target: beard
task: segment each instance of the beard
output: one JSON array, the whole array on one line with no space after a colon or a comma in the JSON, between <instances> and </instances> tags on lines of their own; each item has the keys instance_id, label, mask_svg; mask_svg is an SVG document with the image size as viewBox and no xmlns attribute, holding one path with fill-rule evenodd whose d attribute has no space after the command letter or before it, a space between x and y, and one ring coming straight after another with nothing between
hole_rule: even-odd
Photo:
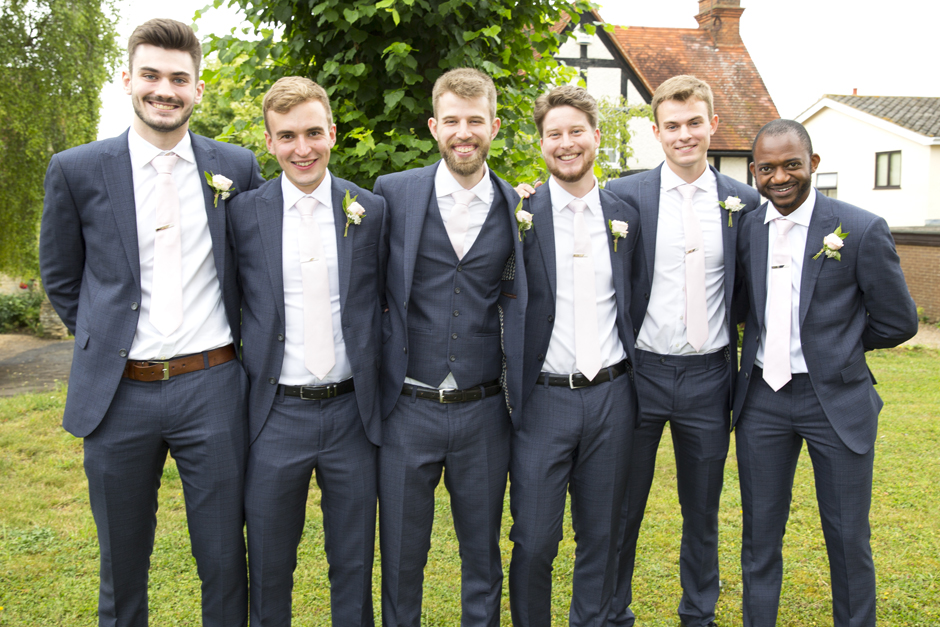
<instances>
[{"instance_id":1,"label":"beard","mask_svg":"<svg viewBox=\"0 0 940 627\"><path fill-rule=\"evenodd\" d=\"M807 199L811 186L811 179L807 178L799 183L793 200L783 205L778 205L776 201L772 202L778 210L795 210ZM770 198L769 190L773 188L765 185L764 189L757 190L768 198Z\"/></svg>"},{"instance_id":2,"label":"beard","mask_svg":"<svg viewBox=\"0 0 940 627\"><path fill-rule=\"evenodd\" d=\"M452 172L461 176L468 176L473 174L480 170L487 159L490 143L482 144L477 144L478 148L477 154L471 160L460 159L455 155L455 151L451 145L444 145L439 140L438 144L441 155L447 166Z\"/></svg>"},{"instance_id":3,"label":"beard","mask_svg":"<svg viewBox=\"0 0 940 627\"><path fill-rule=\"evenodd\" d=\"M557 159L544 160L547 168L550 174L560 181L570 183L574 183L580 181L588 172L592 171L596 157L594 153L583 152L585 159L583 165L579 171L573 173L560 171L555 165Z\"/></svg>"},{"instance_id":4,"label":"beard","mask_svg":"<svg viewBox=\"0 0 940 627\"><path fill-rule=\"evenodd\" d=\"M184 103L178 99L151 97L146 100L149 101L170 104L180 106L179 115L176 119L169 119L153 118L149 117L144 104L139 98L132 98L132 103L135 114L149 127L155 131L165 133L175 131L187 123L191 116L194 108L194 102L188 109L182 108Z\"/></svg>"}]
</instances>

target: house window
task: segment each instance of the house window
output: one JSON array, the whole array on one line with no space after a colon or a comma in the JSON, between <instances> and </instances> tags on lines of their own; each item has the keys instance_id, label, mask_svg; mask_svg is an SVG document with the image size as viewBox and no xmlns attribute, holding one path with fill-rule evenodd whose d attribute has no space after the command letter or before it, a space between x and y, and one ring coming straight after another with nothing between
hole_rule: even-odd
<instances>
[{"instance_id":1,"label":"house window","mask_svg":"<svg viewBox=\"0 0 940 627\"><path fill-rule=\"evenodd\" d=\"M828 197L836 199L837 195L838 173L818 173L816 176L816 186L819 192Z\"/></svg>"},{"instance_id":2,"label":"house window","mask_svg":"<svg viewBox=\"0 0 940 627\"><path fill-rule=\"evenodd\" d=\"M875 188L900 188L901 174L901 151L886 152L876 153L876 171Z\"/></svg>"}]
</instances>

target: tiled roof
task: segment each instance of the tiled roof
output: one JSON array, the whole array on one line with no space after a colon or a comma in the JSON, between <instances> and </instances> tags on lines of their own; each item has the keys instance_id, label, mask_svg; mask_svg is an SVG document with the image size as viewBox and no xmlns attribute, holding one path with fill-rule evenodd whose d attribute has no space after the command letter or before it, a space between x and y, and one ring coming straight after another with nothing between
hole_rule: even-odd
<instances>
[{"instance_id":1,"label":"tiled roof","mask_svg":"<svg viewBox=\"0 0 940 627\"><path fill-rule=\"evenodd\" d=\"M856 109L928 137L940 137L940 97L902 97L880 96L827 95L823 97L852 107Z\"/></svg>"},{"instance_id":2,"label":"tiled roof","mask_svg":"<svg viewBox=\"0 0 940 627\"><path fill-rule=\"evenodd\" d=\"M709 32L701 29L635 27L615 27L612 38L623 53L627 61L651 92L667 79L680 74L691 74L709 83L714 93L716 111L720 120L719 127L710 144L710 151L750 151L752 141L758 131L765 123L780 117L765 85L745 46L739 45L716 47Z\"/></svg>"}]
</instances>

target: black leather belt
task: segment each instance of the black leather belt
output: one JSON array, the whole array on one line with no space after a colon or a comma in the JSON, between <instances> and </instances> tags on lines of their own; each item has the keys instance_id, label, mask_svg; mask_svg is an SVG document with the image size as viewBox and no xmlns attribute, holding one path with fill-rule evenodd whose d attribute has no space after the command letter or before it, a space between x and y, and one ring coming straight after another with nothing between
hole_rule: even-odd
<instances>
[{"instance_id":1,"label":"black leather belt","mask_svg":"<svg viewBox=\"0 0 940 627\"><path fill-rule=\"evenodd\" d=\"M354 391L355 387L353 378L336 383L317 386L292 386L278 385L277 393L287 396L298 397L304 400L322 400L331 398Z\"/></svg>"},{"instance_id":2,"label":"black leather belt","mask_svg":"<svg viewBox=\"0 0 940 627\"><path fill-rule=\"evenodd\" d=\"M502 388L499 379L472 388L462 389L439 389L417 386L405 383L402 389L402 395L410 396L414 394L417 398L432 400L446 404L479 400L499 394Z\"/></svg>"},{"instance_id":3,"label":"black leather belt","mask_svg":"<svg viewBox=\"0 0 940 627\"><path fill-rule=\"evenodd\" d=\"M599 370L594 379L590 380L584 375L579 373L567 374L561 374L541 373L538 377L536 383L540 385L544 385L547 377L549 386L563 386L575 389L593 386L613 380L627 372L627 360L624 360L613 366Z\"/></svg>"}]
</instances>

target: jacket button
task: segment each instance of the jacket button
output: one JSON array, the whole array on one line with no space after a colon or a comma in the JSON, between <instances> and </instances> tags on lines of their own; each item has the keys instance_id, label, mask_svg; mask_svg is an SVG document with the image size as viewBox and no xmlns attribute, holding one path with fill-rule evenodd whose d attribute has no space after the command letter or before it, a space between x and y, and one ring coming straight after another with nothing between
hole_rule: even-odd
<instances>
[{"instance_id":1,"label":"jacket button","mask_svg":"<svg viewBox=\"0 0 940 627\"><path fill-rule=\"evenodd\" d=\"M453 333L451 337L455 340L458 339L458 335L457 333Z\"/></svg>"},{"instance_id":2,"label":"jacket button","mask_svg":"<svg viewBox=\"0 0 940 627\"><path fill-rule=\"evenodd\" d=\"M403 351L406 355L407 353L407 347L403 347Z\"/></svg>"},{"instance_id":3,"label":"jacket button","mask_svg":"<svg viewBox=\"0 0 940 627\"><path fill-rule=\"evenodd\" d=\"M648 300L649 300L649 294L647 293L645 293L644 296L645 299Z\"/></svg>"},{"instance_id":4,"label":"jacket button","mask_svg":"<svg viewBox=\"0 0 940 627\"><path fill-rule=\"evenodd\" d=\"M277 381L274 377L268 379L269 384L271 384L273 385L277 383Z\"/></svg>"},{"instance_id":5,"label":"jacket button","mask_svg":"<svg viewBox=\"0 0 940 627\"><path fill-rule=\"evenodd\" d=\"M119 352L120 357L127 357L128 352L124 349L120 349Z\"/></svg>"},{"instance_id":6,"label":"jacket button","mask_svg":"<svg viewBox=\"0 0 940 627\"><path fill-rule=\"evenodd\" d=\"M460 316L459 315L459 311L458 310L454 310L453 312L453 316L456 317Z\"/></svg>"},{"instance_id":7,"label":"jacket button","mask_svg":"<svg viewBox=\"0 0 940 627\"><path fill-rule=\"evenodd\" d=\"M403 308L406 309L407 309L408 304L406 300L403 304Z\"/></svg>"},{"instance_id":8,"label":"jacket button","mask_svg":"<svg viewBox=\"0 0 940 627\"><path fill-rule=\"evenodd\" d=\"M456 294L460 294L461 293L461 289L458 287L457 286L454 290L454 291Z\"/></svg>"},{"instance_id":9,"label":"jacket button","mask_svg":"<svg viewBox=\"0 0 940 627\"><path fill-rule=\"evenodd\" d=\"M544 358L544 354L538 354L537 356L537 360L540 361L542 361Z\"/></svg>"},{"instance_id":10,"label":"jacket button","mask_svg":"<svg viewBox=\"0 0 940 627\"><path fill-rule=\"evenodd\" d=\"M550 323L554 321L554 315L549 315L548 318L547 318Z\"/></svg>"},{"instance_id":11,"label":"jacket button","mask_svg":"<svg viewBox=\"0 0 940 627\"><path fill-rule=\"evenodd\" d=\"M455 355L451 355L449 358L451 362L455 362L456 361L456 357Z\"/></svg>"},{"instance_id":12,"label":"jacket button","mask_svg":"<svg viewBox=\"0 0 940 627\"><path fill-rule=\"evenodd\" d=\"M277 340L280 341L284 341L285 337L283 334L279 333L277 336Z\"/></svg>"},{"instance_id":13,"label":"jacket button","mask_svg":"<svg viewBox=\"0 0 940 627\"><path fill-rule=\"evenodd\" d=\"M748 379L749 377L749 373L745 373L745 378Z\"/></svg>"},{"instance_id":14,"label":"jacket button","mask_svg":"<svg viewBox=\"0 0 940 627\"><path fill-rule=\"evenodd\" d=\"M462 272L462 265L458 265L457 267L457 271L460 272Z\"/></svg>"},{"instance_id":15,"label":"jacket button","mask_svg":"<svg viewBox=\"0 0 940 627\"><path fill-rule=\"evenodd\" d=\"M136 302L132 302L131 306L130 307L133 311L137 311L139 307L139 304Z\"/></svg>"}]
</instances>

